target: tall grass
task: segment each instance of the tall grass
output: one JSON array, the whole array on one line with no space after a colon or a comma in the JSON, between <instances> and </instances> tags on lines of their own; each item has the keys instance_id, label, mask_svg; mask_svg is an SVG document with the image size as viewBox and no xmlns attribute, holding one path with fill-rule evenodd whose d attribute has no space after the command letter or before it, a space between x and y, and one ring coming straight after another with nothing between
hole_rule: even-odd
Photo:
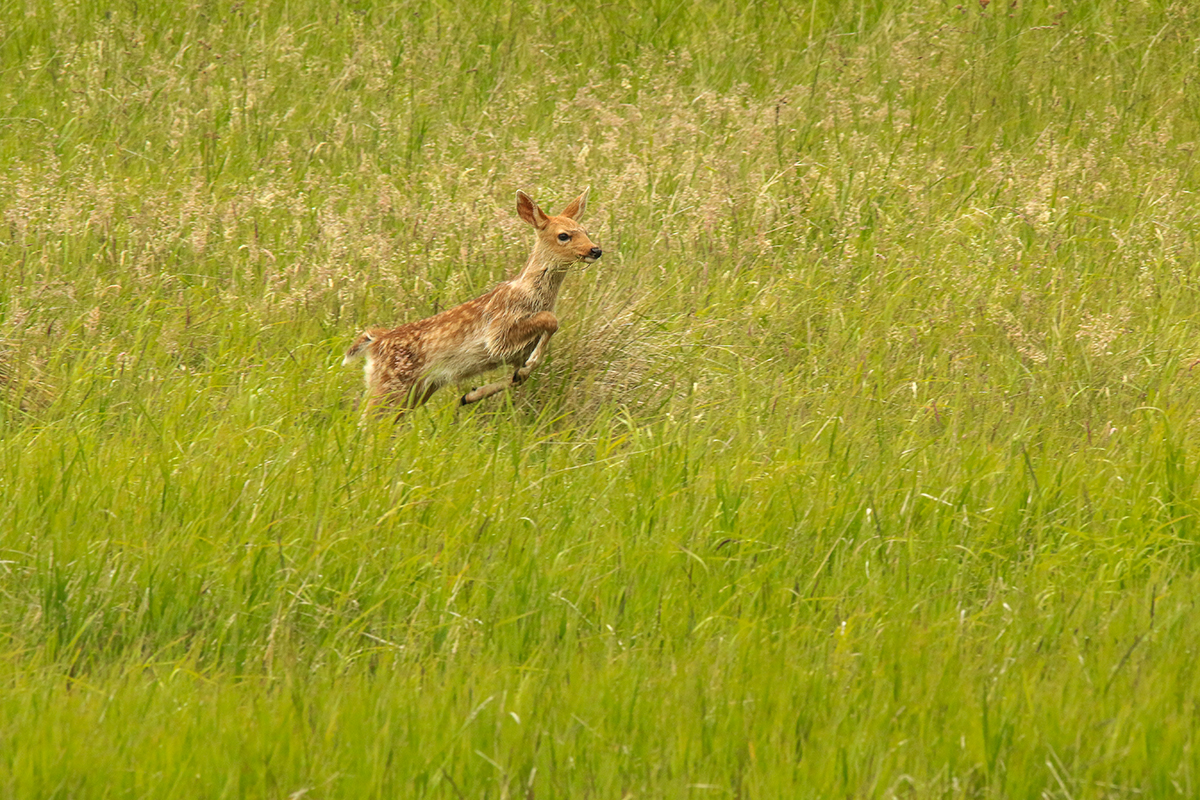
<instances>
[{"instance_id":1,"label":"tall grass","mask_svg":"<svg viewBox=\"0 0 1200 800\"><path fill-rule=\"evenodd\" d=\"M875 2L550 5L533 3L76 3L9 4L0 17L0 783L11 797L1059 797L1194 796L1197 791L1197 421L1200 390L1197 175L1200 12L1185 3L972 3L906 8ZM591 184L590 230L606 257L567 279L552 357L520 391L462 410L449 391L399 424L360 421L361 375L338 367L341 351L361 327L419 318L475 295L520 268L530 239L512 208L519 187L553 210Z\"/></svg>"}]
</instances>

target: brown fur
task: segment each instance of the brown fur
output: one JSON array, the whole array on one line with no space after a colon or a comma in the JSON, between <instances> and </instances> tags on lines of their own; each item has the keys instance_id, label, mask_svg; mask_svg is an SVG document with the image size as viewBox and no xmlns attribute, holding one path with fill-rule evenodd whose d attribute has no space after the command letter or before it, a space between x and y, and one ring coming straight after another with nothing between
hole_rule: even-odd
<instances>
[{"instance_id":1,"label":"brown fur","mask_svg":"<svg viewBox=\"0 0 1200 800\"><path fill-rule=\"evenodd\" d=\"M517 214L535 229L536 240L528 262L518 277L500 284L486 294L431 317L390 329L370 328L358 336L346 353L344 364L363 356L370 404L404 411L424 403L441 387L502 366L516 367L511 378L474 389L461 397L461 404L473 403L523 382L544 357L548 340L558 330L558 321L553 312L561 284L569 268L576 263L594 261L603 254L577 222L586 208L587 190L556 216L548 216L524 192L518 192Z\"/></svg>"}]
</instances>

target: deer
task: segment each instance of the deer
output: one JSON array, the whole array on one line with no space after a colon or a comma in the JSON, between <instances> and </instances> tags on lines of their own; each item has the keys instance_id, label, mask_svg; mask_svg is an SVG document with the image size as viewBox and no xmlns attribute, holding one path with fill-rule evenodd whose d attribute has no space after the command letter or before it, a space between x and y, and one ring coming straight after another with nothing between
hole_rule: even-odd
<instances>
[{"instance_id":1,"label":"deer","mask_svg":"<svg viewBox=\"0 0 1200 800\"><path fill-rule=\"evenodd\" d=\"M604 251L593 243L579 221L585 211L588 193L587 188L558 215L548 216L525 192L517 191L517 215L534 229L535 241L526 265L516 277L501 283L485 294L430 317L391 328L370 328L361 333L347 350L343 365L363 357L369 407L394 410L400 415L425 403L441 388L504 366L515 368L510 378L477 387L461 396L460 405L471 405L512 387L520 386L544 359L549 341L560 325L554 311L562 282L573 266L591 264L601 257Z\"/></svg>"}]
</instances>

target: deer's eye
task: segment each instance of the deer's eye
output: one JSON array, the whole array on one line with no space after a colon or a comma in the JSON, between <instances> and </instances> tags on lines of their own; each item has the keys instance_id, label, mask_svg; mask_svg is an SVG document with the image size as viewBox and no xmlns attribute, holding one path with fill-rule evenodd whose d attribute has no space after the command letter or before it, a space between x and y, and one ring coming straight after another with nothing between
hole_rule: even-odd
<instances>
[{"instance_id":1,"label":"deer's eye","mask_svg":"<svg viewBox=\"0 0 1200 800\"><path fill-rule=\"evenodd\" d=\"M566 233L560 233L557 237L559 241L564 243L570 240L570 235Z\"/></svg>"}]
</instances>

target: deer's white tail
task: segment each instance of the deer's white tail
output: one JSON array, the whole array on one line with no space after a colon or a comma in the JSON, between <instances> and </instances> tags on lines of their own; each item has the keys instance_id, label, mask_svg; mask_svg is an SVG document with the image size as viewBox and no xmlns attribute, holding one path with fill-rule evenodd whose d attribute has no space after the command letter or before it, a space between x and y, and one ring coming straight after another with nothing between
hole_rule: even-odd
<instances>
[{"instance_id":1,"label":"deer's white tail","mask_svg":"<svg viewBox=\"0 0 1200 800\"><path fill-rule=\"evenodd\" d=\"M373 331L367 330L360 334L354 341L346 353L342 364L345 365L364 355L365 351L371 343L375 341L375 335Z\"/></svg>"}]
</instances>

